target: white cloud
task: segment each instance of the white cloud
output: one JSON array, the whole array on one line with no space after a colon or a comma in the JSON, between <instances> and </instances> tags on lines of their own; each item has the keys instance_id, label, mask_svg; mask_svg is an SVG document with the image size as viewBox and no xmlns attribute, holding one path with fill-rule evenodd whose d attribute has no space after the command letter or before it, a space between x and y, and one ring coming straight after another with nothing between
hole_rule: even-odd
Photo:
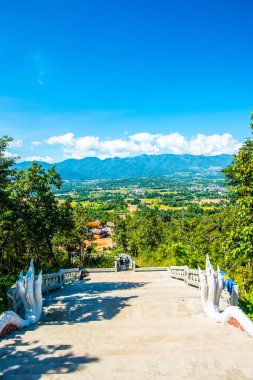
<instances>
[{"instance_id":1,"label":"white cloud","mask_svg":"<svg viewBox=\"0 0 253 380\"><path fill-rule=\"evenodd\" d=\"M74 135L73 135L69 133L63 136L59 136L57 137L57 141L64 141L62 144L65 157L69 158L73 158L80 159L84 157L91 156L98 156L97 153L100 149L100 144L99 139L98 137L90 136L84 136L79 138L73 139Z\"/></svg>"},{"instance_id":2,"label":"white cloud","mask_svg":"<svg viewBox=\"0 0 253 380\"><path fill-rule=\"evenodd\" d=\"M131 155L131 153L135 153L135 154L139 152L139 148L137 144L131 141L124 140L120 139L117 139L113 140L109 140L102 142L101 142L100 146L102 151L106 152L111 155L111 157L119 156L120 157L125 157Z\"/></svg>"},{"instance_id":3,"label":"white cloud","mask_svg":"<svg viewBox=\"0 0 253 380\"><path fill-rule=\"evenodd\" d=\"M143 143L146 142L150 142L155 141L153 140L161 135L154 135L147 132L142 132L144 133L140 133L133 135L131 135L130 138L131 140Z\"/></svg>"},{"instance_id":4,"label":"white cloud","mask_svg":"<svg viewBox=\"0 0 253 380\"><path fill-rule=\"evenodd\" d=\"M99 149L100 142L99 141L99 137L89 136L85 136L83 137L82 137L75 139L75 145L78 150L86 150L95 149L93 148Z\"/></svg>"},{"instance_id":5,"label":"white cloud","mask_svg":"<svg viewBox=\"0 0 253 380\"><path fill-rule=\"evenodd\" d=\"M231 154L236 153L239 149L241 145L231 134L227 133L221 135L217 135L206 136L202 134L197 134L196 138L192 139L189 144L189 150L190 154L199 155L197 154L212 155L217 155L223 153Z\"/></svg>"},{"instance_id":6,"label":"white cloud","mask_svg":"<svg viewBox=\"0 0 253 380\"><path fill-rule=\"evenodd\" d=\"M47 142L45 143L52 145L56 144L60 144L64 146L70 146L74 144L74 134L72 133L66 133L68 134L58 136L54 136L45 141Z\"/></svg>"},{"instance_id":7,"label":"white cloud","mask_svg":"<svg viewBox=\"0 0 253 380\"><path fill-rule=\"evenodd\" d=\"M4 153L4 156L7 158L18 158L18 155L14 153L10 153L10 152L6 150Z\"/></svg>"},{"instance_id":8,"label":"white cloud","mask_svg":"<svg viewBox=\"0 0 253 380\"><path fill-rule=\"evenodd\" d=\"M39 161L49 163L53 163L54 159L48 156L30 156L22 158L22 161Z\"/></svg>"},{"instance_id":9,"label":"white cloud","mask_svg":"<svg viewBox=\"0 0 253 380\"><path fill-rule=\"evenodd\" d=\"M229 154L233 154L237 152L241 145L231 134L227 133L220 135L213 135L207 136L202 134L198 134L191 139L187 139L182 135L178 133L166 134L152 134L145 132L125 137L124 139L114 139L104 140L99 137L93 136L84 136L75 138L74 134L70 132L64 135L50 137L45 143L52 145L61 145L65 158L75 158L79 159L85 157L94 156L102 159L110 157L125 157L134 156L142 154L163 154L161 153L204 155L217 155L225 153Z\"/></svg>"},{"instance_id":10,"label":"white cloud","mask_svg":"<svg viewBox=\"0 0 253 380\"><path fill-rule=\"evenodd\" d=\"M42 142L40 141L32 141L31 144L32 149L34 147L36 147L42 145Z\"/></svg>"},{"instance_id":11,"label":"white cloud","mask_svg":"<svg viewBox=\"0 0 253 380\"><path fill-rule=\"evenodd\" d=\"M142 153L149 154L157 154L159 153L159 149L156 143L156 141L159 137L161 135L157 134L156 135L145 132L144 133L140 133L133 135L130 136L131 143L133 141L134 141L137 147L137 151L141 151Z\"/></svg>"},{"instance_id":12,"label":"white cloud","mask_svg":"<svg viewBox=\"0 0 253 380\"><path fill-rule=\"evenodd\" d=\"M157 138L156 142L158 146L161 150L166 150L170 153L177 154L182 154L187 153L188 147L188 143L185 138L185 137L181 135L178 133L171 133L173 134L161 135Z\"/></svg>"},{"instance_id":13,"label":"white cloud","mask_svg":"<svg viewBox=\"0 0 253 380\"><path fill-rule=\"evenodd\" d=\"M17 139L15 140L14 138L14 140L8 143L8 146L11 148L18 148L23 146L23 141L21 139Z\"/></svg>"}]
</instances>

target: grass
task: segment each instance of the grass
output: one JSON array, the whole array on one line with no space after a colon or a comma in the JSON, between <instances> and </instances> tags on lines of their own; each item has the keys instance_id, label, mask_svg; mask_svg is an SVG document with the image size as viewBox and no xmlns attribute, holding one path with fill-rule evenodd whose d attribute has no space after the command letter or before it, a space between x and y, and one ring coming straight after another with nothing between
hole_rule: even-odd
<instances>
[{"instance_id":1,"label":"grass","mask_svg":"<svg viewBox=\"0 0 253 380\"><path fill-rule=\"evenodd\" d=\"M159 208L163 210L174 210L176 211L184 209L182 208L187 209L187 207L179 206L174 206L160 205L160 206Z\"/></svg>"},{"instance_id":2,"label":"grass","mask_svg":"<svg viewBox=\"0 0 253 380\"><path fill-rule=\"evenodd\" d=\"M152 205L157 205L159 202L160 204L161 198L156 198L152 199L146 198L142 198L144 199L140 199L141 203L146 203Z\"/></svg>"}]
</instances>

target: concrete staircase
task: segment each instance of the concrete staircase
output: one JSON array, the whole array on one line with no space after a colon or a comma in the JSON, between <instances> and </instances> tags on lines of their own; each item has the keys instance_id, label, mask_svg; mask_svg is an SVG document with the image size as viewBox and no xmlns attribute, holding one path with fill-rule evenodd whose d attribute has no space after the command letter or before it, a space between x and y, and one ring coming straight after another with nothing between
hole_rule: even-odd
<instances>
[{"instance_id":1,"label":"concrete staircase","mask_svg":"<svg viewBox=\"0 0 253 380\"><path fill-rule=\"evenodd\" d=\"M167 272L120 272L118 273L93 273L87 281L67 285L62 289L50 294L44 301L44 312L41 322L37 325L10 335L0 343L0 374L3 379L86 379L174 379L197 379L201 380L218 379L236 380L253 378L253 339L233 326L219 324L207 318L203 313L197 289L186 285L180 281L169 278Z\"/></svg>"}]
</instances>

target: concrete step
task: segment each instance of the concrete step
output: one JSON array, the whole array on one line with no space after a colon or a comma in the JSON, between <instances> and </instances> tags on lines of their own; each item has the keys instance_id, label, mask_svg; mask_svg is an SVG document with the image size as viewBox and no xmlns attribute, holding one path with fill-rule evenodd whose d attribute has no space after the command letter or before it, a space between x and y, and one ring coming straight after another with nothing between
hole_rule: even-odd
<instances>
[{"instance_id":1,"label":"concrete step","mask_svg":"<svg viewBox=\"0 0 253 380\"><path fill-rule=\"evenodd\" d=\"M136 273L99 273L91 275L91 280L83 283L71 284L51 295L46 301L47 306L50 311L50 321L46 317L36 326L16 332L0 343L0 369L2 378L23 380L44 379L88 379L152 380L156 379L225 380L252 380L253 366L253 339L231 326L217 323L207 318L203 312L197 289L188 287L180 281L168 279L167 273L160 272Z\"/></svg>"}]
</instances>

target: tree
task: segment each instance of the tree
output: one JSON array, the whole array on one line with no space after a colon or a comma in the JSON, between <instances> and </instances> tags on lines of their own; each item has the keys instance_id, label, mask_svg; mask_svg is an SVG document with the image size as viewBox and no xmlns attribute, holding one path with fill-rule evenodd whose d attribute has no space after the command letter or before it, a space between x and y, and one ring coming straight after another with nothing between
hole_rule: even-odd
<instances>
[{"instance_id":1,"label":"tree","mask_svg":"<svg viewBox=\"0 0 253 380\"><path fill-rule=\"evenodd\" d=\"M253 140L248 138L244 143L230 165L222 171L225 175L234 199L236 216L234 225L232 230L229 231L226 242L227 249L230 253L229 267L234 267L235 275L240 277L241 279L246 275L248 278L248 285L244 284L247 288L247 292L253 285L253 203ZM252 131L253 129L253 123L250 124ZM251 119L253 121L253 113Z\"/></svg>"},{"instance_id":2,"label":"tree","mask_svg":"<svg viewBox=\"0 0 253 380\"><path fill-rule=\"evenodd\" d=\"M80 248L83 235L80 227L85 217L85 212L82 213L82 219L80 223L76 222L70 200L67 200L60 205L54 194L55 189L60 189L62 180L53 166L46 171L35 161L26 171L13 169L14 159L6 155L6 147L13 140L5 135L0 141L0 293L4 295L6 291L14 282L18 272L33 258L36 267L48 271L55 270L66 263L65 256L70 257L70 253L77 248Z\"/></svg>"},{"instance_id":3,"label":"tree","mask_svg":"<svg viewBox=\"0 0 253 380\"><path fill-rule=\"evenodd\" d=\"M67 253L68 259L68 265L71 265L71 253L77 250L81 251L82 237L82 231L79 227L79 225L74 218L75 213L71 205L71 199L69 198L63 203L59 207L59 222L57 231L54 236L53 241L55 247L55 251L58 253L63 250Z\"/></svg>"},{"instance_id":4,"label":"tree","mask_svg":"<svg viewBox=\"0 0 253 380\"><path fill-rule=\"evenodd\" d=\"M126 220L119 217L120 216L115 215L115 223L116 221L114 232L114 239L117 243L119 248L120 247L123 251L127 251L128 247L127 228L127 222Z\"/></svg>"},{"instance_id":5,"label":"tree","mask_svg":"<svg viewBox=\"0 0 253 380\"><path fill-rule=\"evenodd\" d=\"M41 258L52 260L55 266L57 263L53 250L52 239L60 223L59 207L52 190L53 186L60 188L62 182L58 174L52 166L46 173L38 163L33 162L31 166L25 171L20 170L15 173L13 184L13 192L12 196L18 205L17 218L22 226L27 243L27 251L31 257L35 257L35 264L40 267Z\"/></svg>"},{"instance_id":6,"label":"tree","mask_svg":"<svg viewBox=\"0 0 253 380\"><path fill-rule=\"evenodd\" d=\"M9 203L9 189L8 187L11 181L10 176L13 172L11 168L15 162L15 158L7 156L6 149L7 148L9 144L13 139L7 136L3 136L0 140L0 212L3 212L6 208Z\"/></svg>"},{"instance_id":7,"label":"tree","mask_svg":"<svg viewBox=\"0 0 253 380\"><path fill-rule=\"evenodd\" d=\"M13 230L13 222L15 221L15 217L14 213L15 207L11 198L11 174L13 174L12 166L15 162L15 159L7 156L6 149L12 140L13 139L7 136L3 136L0 140L0 264L4 257L5 253L4 248L10 239L12 234L11 233Z\"/></svg>"}]
</instances>

